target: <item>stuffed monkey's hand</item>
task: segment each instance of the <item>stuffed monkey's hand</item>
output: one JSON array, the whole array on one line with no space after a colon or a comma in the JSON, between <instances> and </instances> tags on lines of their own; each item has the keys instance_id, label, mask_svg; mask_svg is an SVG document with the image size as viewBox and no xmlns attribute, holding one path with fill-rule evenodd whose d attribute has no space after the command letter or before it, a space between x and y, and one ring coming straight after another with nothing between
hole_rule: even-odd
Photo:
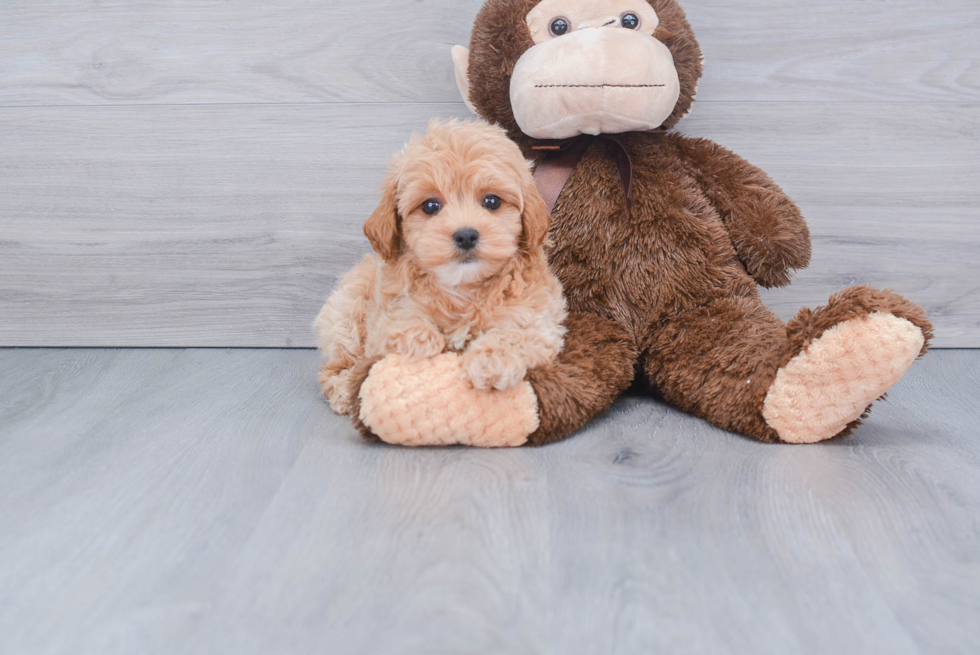
<instances>
[{"instance_id":1,"label":"stuffed monkey's hand","mask_svg":"<svg viewBox=\"0 0 980 655\"><path fill-rule=\"evenodd\" d=\"M527 363L515 353L512 349L502 348L497 344L476 340L462 356L463 369L475 388L483 390L493 389L504 390L513 388L523 381L527 373Z\"/></svg>"},{"instance_id":2,"label":"stuffed monkey's hand","mask_svg":"<svg viewBox=\"0 0 980 655\"><path fill-rule=\"evenodd\" d=\"M719 212L728 230L739 259L756 282L767 288L789 285L791 270L805 268L809 263L811 252L809 231L798 207L767 174L732 152L708 140L683 138L679 143L691 170L695 171L708 198Z\"/></svg>"},{"instance_id":3,"label":"stuffed monkey's hand","mask_svg":"<svg viewBox=\"0 0 980 655\"><path fill-rule=\"evenodd\" d=\"M441 354L446 349L446 341L444 336L435 326L422 322L418 322L392 328L386 343L386 352L399 354L411 359L427 359Z\"/></svg>"}]
</instances>

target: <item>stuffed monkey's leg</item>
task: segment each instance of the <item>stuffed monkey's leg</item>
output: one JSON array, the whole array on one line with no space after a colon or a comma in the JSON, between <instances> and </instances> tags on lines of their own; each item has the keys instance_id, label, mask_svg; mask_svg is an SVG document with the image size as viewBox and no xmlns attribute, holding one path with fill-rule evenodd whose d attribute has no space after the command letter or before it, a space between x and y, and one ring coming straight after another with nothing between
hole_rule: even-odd
<instances>
[{"instance_id":1,"label":"stuffed monkey's leg","mask_svg":"<svg viewBox=\"0 0 980 655\"><path fill-rule=\"evenodd\" d=\"M810 443L846 434L868 410L871 403L885 393L925 349L931 336L931 325L920 308L894 293L856 286L833 297L827 305L814 311L805 308L786 327L756 298L721 299L678 315L656 330L642 360L645 372L668 401L725 429L770 442Z\"/></svg>"},{"instance_id":2,"label":"stuffed monkey's leg","mask_svg":"<svg viewBox=\"0 0 980 655\"><path fill-rule=\"evenodd\" d=\"M352 396L355 400L351 415L356 426L368 438L379 438L372 426L381 426L383 440L404 445L443 445L454 443L482 446L540 445L565 437L605 410L632 381L636 354L625 331L614 323L590 314L570 314L566 322L565 347L556 362L529 372L527 384L504 392L474 391L463 378L457 355L445 354L427 362L400 362L390 357L380 361L362 361L351 372ZM533 425L527 431L519 432L519 425Z\"/></svg>"},{"instance_id":3,"label":"stuffed monkey's leg","mask_svg":"<svg viewBox=\"0 0 980 655\"><path fill-rule=\"evenodd\" d=\"M785 324L756 298L719 299L681 314L654 330L650 345L642 356L643 369L650 381L668 401L685 411L708 420L721 428L770 442L781 441L775 431L767 425L761 413L762 404L779 368L786 361L789 347Z\"/></svg>"},{"instance_id":4,"label":"stuffed monkey's leg","mask_svg":"<svg viewBox=\"0 0 980 655\"><path fill-rule=\"evenodd\" d=\"M606 410L631 384L634 377L637 354L626 331L614 322L591 314L570 314L566 322L567 331L564 348L556 363L531 371L528 378L538 398L540 426L528 439L528 445L542 445L566 437Z\"/></svg>"}]
</instances>

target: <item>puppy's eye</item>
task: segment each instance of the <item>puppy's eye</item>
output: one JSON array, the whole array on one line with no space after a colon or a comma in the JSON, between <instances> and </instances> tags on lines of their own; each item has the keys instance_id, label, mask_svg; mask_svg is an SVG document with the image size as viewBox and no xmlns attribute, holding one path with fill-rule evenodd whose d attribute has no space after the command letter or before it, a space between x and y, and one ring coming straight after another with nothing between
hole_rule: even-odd
<instances>
[{"instance_id":1,"label":"puppy's eye","mask_svg":"<svg viewBox=\"0 0 980 655\"><path fill-rule=\"evenodd\" d=\"M624 28L634 30L638 28L640 23L639 17L634 13L628 12L621 15L621 23Z\"/></svg>"},{"instance_id":2,"label":"puppy's eye","mask_svg":"<svg viewBox=\"0 0 980 655\"><path fill-rule=\"evenodd\" d=\"M483 200L483 207L490 211L496 211L501 207L502 203L501 199L497 196L491 194L486 196Z\"/></svg>"},{"instance_id":3,"label":"puppy's eye","mask_svg":"<svg viewBox=\"0 0 980 655\"><path fill-rule=\"evenodd\" d=\"M438 213L441 209L442 205L439 200L433 198L427 200L422 203L421 208L423 212L427 215L434 215Z\"/></svg>"},{"instance_id":4,"label":"puppy's eye","mask_svg":"<svg viewBox=\"0 0 980 655\"><path fill-rule=\"evenodd\" d=\"M552 35L557 37L566 34L570 28L570 24L568 20L562 17L556 17L551 22L549 26L549 30Z\"/></svg>"}]
</instances>

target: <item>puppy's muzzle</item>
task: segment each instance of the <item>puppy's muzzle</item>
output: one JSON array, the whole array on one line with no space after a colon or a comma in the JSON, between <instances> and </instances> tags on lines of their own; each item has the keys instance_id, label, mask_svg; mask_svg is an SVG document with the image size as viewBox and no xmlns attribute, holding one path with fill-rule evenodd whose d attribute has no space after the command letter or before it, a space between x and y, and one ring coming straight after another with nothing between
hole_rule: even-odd
<instances>
[{"instance_id":1,"label":"puppy's muzzle","mask_svg":"<svg viewBox=\"0 0 980 655\"><path fill-rule=\"evenodd\" d=\"M456 245L460 250L468 252L475 248L479 240L479 233L477 230L470 228L465 228L454 233L453 238Z\"/></svg>"}]
</instances>

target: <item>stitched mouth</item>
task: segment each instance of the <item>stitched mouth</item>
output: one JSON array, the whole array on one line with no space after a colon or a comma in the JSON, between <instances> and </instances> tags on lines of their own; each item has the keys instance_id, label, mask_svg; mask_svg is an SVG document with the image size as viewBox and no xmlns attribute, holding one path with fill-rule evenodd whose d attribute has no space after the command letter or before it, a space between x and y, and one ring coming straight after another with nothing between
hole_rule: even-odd
<instances>
[{"instance_id":1,"label":"stitched mouth","mask_svg":"<svg viewBox=\"0 0 980 655\"><path fill-rule=\"evenodd\" d=\"M534 88L661 88L667 86L664 84L537 84Z\"/></svg>"}]
</instances>

